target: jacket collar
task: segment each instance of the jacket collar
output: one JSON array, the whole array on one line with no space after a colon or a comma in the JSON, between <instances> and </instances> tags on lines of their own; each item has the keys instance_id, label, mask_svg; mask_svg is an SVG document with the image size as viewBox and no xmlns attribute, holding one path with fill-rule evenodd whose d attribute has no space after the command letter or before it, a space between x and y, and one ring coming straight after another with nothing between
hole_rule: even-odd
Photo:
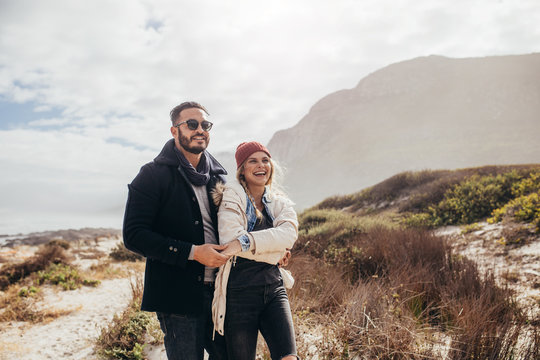
<instances>
[{"instance_id":1,"label":"jacket collar","mask_svg":"<svg viewBox=\"0 0 540 360\"><path fill-rule=\"evenodd\" d=\"M268 186L265 186L265 189L262 198L263 203L266 204L270 203L272 201L272 197L269 192L268 190Z\"/></svg>"}]
</instances>

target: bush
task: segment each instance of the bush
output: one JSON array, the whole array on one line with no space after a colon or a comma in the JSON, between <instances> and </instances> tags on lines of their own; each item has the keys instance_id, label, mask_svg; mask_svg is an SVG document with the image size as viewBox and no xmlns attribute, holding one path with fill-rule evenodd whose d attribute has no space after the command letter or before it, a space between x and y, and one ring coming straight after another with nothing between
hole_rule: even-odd
<instances>
[{"instance_id":1,"label":"bush","mask_svg":"<svg viewBox=\"0 0 540 360\"><path fill-rule=\"evenodd\" d=\"M512 185L512 193L515 198L510 201L500 208L493 210L492 215L488 220L488 222L493 223L499 222L506 217L520 221L530 223L534 225L537 232L540 232L540 172L532 172L530 176Z\"/></svg>"},{"instance_id":2,"label":"bush","mask_svg":"<svg viewBox=\"0 0 540 360\"><path fill-rule=\"evenodd\" d=\"M110 333L106 336L110 337L110 348L102 349L101 354L114 359L127 359L140 360L144 359L143 351L144 347L143 337L150 322L150 314L145 312L128 309L120 315L116 315L113 319L113 323L109 329ZM104 339L99 340L104 341Z\"/></svg>"},{"instance_id":3,"label":"bush","mask_svg":"<svg viewBox=\"0 0 540 360\"><path fill-rule=\"evenodd\" d=\"M405 225L409 227L422 229L427 229L435 227L434 223L433 218L430 214L424 213L412 214L406 214L403 218L401 222Z\"/></svg>"},{"instance_id":4,"label":"bush","mask_svg":"<svg viewBox=\"0 0 540 360\"><path fill-rule=\"evenodd\" d=\"M144 257L129 250L125 247L123 243L118 243L115 249L113 249L109 255L109 256L115 260L120 261L132 261L130 262L140 261L144 260Z\"/></svg>"},{"instance_id":5,"label":"bush","mask_svg":"<svg viewBox=\"0 0 540 360\"><path fill-rule=\"evenodd\" d=\"M21 297L26 297L33 296L38 293L39 289L33 286L29 286L31 287L23 287L19 289L18 296Z\"/></svg>"},{"instance_id":6,"label":"bush","mask_svg":"<svg viewBox=\"0 0 540 360\"><path fill-rule=\"evenodd\" d=\"M0 318L0 322L18 321L25 322L37 323L57 318L61 316L69 314L72 310L61 310L45 308L40 310L35 304L41 299L42 295L39 288L32 286L26 286L20 287L16 284L11 286L4 292L0 296Z\"/></svg>"},{"instance_id":7,"label":"bush","mask_svg":"<svg viewBox=\"0 0 540 360\"><path fill-rule=\"evenodd\" d=\"M522 334L528 323L515 306L510 292L497 286L492 274L482 276L473 261L453 255L452 249L444 239L426 231L372 227L347 239L344 249L321 236L322 244L334 245L334 255L328 255L331 250L312 246L296 249L289 267L297 280L289 294L298 332L297 345L304 354L313 353L313 346L317 347L316 355L323 359L377 358L384 359L408 359L443 358L440 350L450 343L450 359L512 359L521 354L538 356L538 342L533 341L518 351L518 335ZM305 218L315 220L314 213ZM323 217L318 213L320 226Z\"/></svg>"},{"instance_id":8,"label":"bush","mask_svg":"<svg viewBox=\"0 0 540 360\"><path fill-rule=\"evenodd\" d=\"M45 244L44 246L53 246L51 247L57 246L67 250L70 248L70 244L67 240L61 239L54 239Z\"/></svg>"},{"instance_id":9,"label":"bush","mask_svg":"<svg viewBox=\"0 0 540 360\"><path fill-rule=\"evenodd\" d=\"M132 300L128 307L119 315L115 315L111 323L102 329L96 344L98 352L101 356L114 359L127 359L140 360L144 359L144 338L149 329L153 327L152 323L156 321L150 313L139 310L142 298L143 285L141 279L136 279L132 286Z\"/></svg>"},{"instance_id":10,"label":"bush","mask_svg":"<svg viewBox=\"0 0 540 360\"><path fill-rule=\"evenodd\" d=\"M466 234L477 231L482 229L482 227L480 224L476 223L474 223L464 226L461 232L461 234Z\"/></svg>"},{"instance_id":11,"label":"bush","mask_svg":"<svg viewBox=\"0 0 540 360\"><path fill-rule=\"evenodd\" d=\"M533 171L530 175L519 182L514 184L512 188L512 192L515 197L519 197L533 193L537 193L540 192L540 171Z\"/></svg>"},{"instance_id":12,"label":"bush","mask_svg":"<svg viewBox=\"0 0 540 360\"><path fill-rule=\"evenodd\" d=\"M493 211L492 217L488 219L488 222L493 223L500 222L506 216L513 218L519 221L528 222L536 225L538 231L540 231L540 193L532 193L532 194L521 196L511 201L502 207Z\"/></svg>"},{"instance_id":13,"label":"bush","mask_svg":"<svg viewBox=\"0 0 540 360\"><path fill-rule=\"evenodd\" d=\"M509 201L512 195L512 186L519 178L518 172L512 172L502 175L481 177L476 175L472 177L464 182L457 185L445 194L444 200L431 210L435 225L450 225L469 224L483 219L490 215L492 211Z\"/></svg>"},{"instance_id":14,"label":"bush","mask_svg":"<svg viewBox=\"0 0 540 360\"><path fill-rule=\"evenodd\" d=\"M83 279L76 268L65 264L51 264L48 268L42 271L38 271L37 276L37 283L40 284L48 283L61 286L65 290L74 290L80 288L82 285L95 287L101 283L97 280L93 280Z\"/></svg>"},{"instance_id":15,"label":"bush","mask_svg":"<svg viewBox=\"0 0 540 360\"><path fill-rule=\"evenodd\" d=\"M63 248L57 245L44 246L32 257L21 263L9 264L0 269L0 290L5 290L9 285L17 282L32 274L43 270L51 264L67 264L67 257Z\"/></svg>"},{"instance_id":16,"label":"bush","mask_svg":"<svg viewBox=\"0 0 540 360\"><path fill-rule=\"evenodd\" d=\"M322 259L332 264L340 264L344 266L343 269L354 279L357 275L355 268L356 259L361 251L358 246L358 240L360 236L370 229L377 228L392 228L396 226L385 219L376 217L358 217L346 212L335 210L316 210L312 209L306 211L299 216L299 237L294 247L294 251L299 252L305 252L315 257Z\"/></svg>"},{"instance_id":17,"label":"bush","mask_svg":"<svg viewBox=\"0 0 540 360\"><path fill-rule=\"evenodd\" d=\"M447 225L465 225L480 221L487 217L496 209L505 204L512 199L516 191L516 187L526 174L514 170L503 174L482 176L474 175L461 182L456 184L445 192L442 200L436 204L430 205L420 213L406 213L402 219L402 223L408 226L414 227L429 228ZM525 188L525 184L523 187L517 187L519 189Z\"/></svg>"}]
</instances>

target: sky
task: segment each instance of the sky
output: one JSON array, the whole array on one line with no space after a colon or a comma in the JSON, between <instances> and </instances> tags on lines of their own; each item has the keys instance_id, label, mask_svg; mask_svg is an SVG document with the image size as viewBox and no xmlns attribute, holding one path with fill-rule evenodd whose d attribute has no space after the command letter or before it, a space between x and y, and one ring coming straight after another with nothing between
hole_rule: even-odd
<instances>
[{"instance_id":1,"label":"sky","mask_svg":"<svg viewBox=\"0 0 540 360\"><path fill-rule=\"evenodd\" d=\"M170 137L169 109L186 100L196 100L208 108L213 126L209 150L214 153L235 150L238 143L249 139L267 143L275 131L294 126L319 99L333 92L355 87L362 78L385 66L421 56L440 55L456 58L534 53L540 51L540 2L536 0L285 0L264 1L250 0L213 1L160 0L0 0L0 221L0 234L89 226L120 227L127 186L143 164L153 159Z\"/></svg>"}]
</instances>

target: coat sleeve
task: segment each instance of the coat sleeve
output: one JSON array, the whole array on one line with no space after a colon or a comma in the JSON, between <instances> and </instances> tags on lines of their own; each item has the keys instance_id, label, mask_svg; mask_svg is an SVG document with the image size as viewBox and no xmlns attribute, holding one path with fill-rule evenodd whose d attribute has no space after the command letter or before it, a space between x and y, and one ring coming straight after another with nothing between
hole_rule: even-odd
<instances>
[{"instance_id":1,"label":"coat sleeve","mask_svg":"<svg viewBox=\"0 0 540 360\"><path fill-rule=\"evenodd\" d=\"M279 205L276 206L276 210L274 222L274 227L268 229L256 231L249 233L254 243L254 255L276 252L285 252L286 249L291 249L298 237L298 226L297 215L290 201L283 199L273 201L279 201Z\"/></svg>"},{"instance_id":2,"label":"coat sleeve","mask_svg":"<svg viewBox=\"0 0 540 360\"><path fill-rule=\"evenodd\" d=\"M218 227L220 244L226 244L237 239L243 235L247 235L248 233L246 229L247 225L247 219L245 213L242 208L242 203L238 195L234 190L228 188L224 190L223 195L218 212Z\"/></svg>"},{"instance_id":3,"label":"coat sleeve","mask_svg":"<svg viewBox=\"0 0 540 360\"><path fill-rule=\"evenodd\" d=\"M130 185L128 185L129 191L124 218L123 229L123 237L125 246L130 250L148 258L158 260L164 263L185 267L191 250L191 243L168 237L156 232L152 228L153 224L160 211L161 198L164 192L161 187L163 186L158 180L151 165L147 164L141 168L140 172Z\"/></svg>"}]
</instances>

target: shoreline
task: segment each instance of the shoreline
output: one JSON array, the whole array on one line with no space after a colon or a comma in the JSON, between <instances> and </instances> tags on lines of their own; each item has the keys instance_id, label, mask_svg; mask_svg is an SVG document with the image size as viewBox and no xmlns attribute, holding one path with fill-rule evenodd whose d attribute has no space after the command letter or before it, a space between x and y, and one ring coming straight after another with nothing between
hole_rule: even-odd
<instances>
[{"instance_id":1,"label":"shoreline","mask_svg":"<svg viewBox=\"0 0 540 360\"><path fill-rule=\"evenodd\" d=\"M49 241L59 239L68 241L87 240L92 240L105 237L121 237L121 229L116 228L96 227L81 227L83 228L75 229L71 228L55 230L49 230L33 232L13 234L0 234L0 247L11 247L21 245L29 245L31 246L43 244Z\"/></svg>"}]
</instances>

